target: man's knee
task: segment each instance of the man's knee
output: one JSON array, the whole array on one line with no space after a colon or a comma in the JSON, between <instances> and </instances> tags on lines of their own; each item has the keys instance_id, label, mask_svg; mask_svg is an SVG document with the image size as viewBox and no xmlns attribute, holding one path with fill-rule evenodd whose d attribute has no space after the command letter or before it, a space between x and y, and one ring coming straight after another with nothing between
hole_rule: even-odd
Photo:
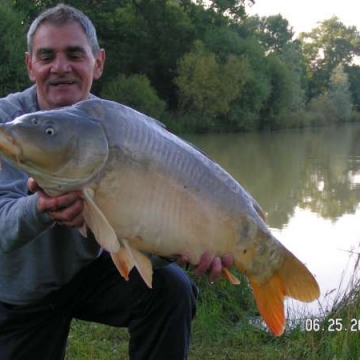
<instances>
[{"instance_id":1,"label":"man's knee","mask_svg":"<svg viewBox=\"0 0 360 360\"><path fill-rule=\"evenodd\" d=\"M154 271L154 290L158 289L162 292L163 300L166 300L167 305L176 308L182 308L182 311L190 311L194 315L195 313L196 299L198 292L198 288L180 267L175 264L171 264L171 265L158 269Z\"/></svg>"}]
</instances>

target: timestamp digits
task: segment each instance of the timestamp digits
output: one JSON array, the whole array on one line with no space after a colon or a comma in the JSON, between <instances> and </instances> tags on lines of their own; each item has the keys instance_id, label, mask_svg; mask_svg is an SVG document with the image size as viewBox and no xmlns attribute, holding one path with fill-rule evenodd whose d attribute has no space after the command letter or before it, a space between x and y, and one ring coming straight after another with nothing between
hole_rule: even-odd
<instances>
[{"instance_id":1,"label":"timestamp digits","mask_svg":"<svg viewBox=\"0 0 360 360\"><path fill-rule=\"evenodd\" d=\"M317 318L306 318L305 321L305 331L309 332L313 331L314 332L324 331L331 332L337 332L346 331L355 332L360 331L360 319L353 319L331 318L323 318L325 319Z\"/></svg>"}]
</instances>

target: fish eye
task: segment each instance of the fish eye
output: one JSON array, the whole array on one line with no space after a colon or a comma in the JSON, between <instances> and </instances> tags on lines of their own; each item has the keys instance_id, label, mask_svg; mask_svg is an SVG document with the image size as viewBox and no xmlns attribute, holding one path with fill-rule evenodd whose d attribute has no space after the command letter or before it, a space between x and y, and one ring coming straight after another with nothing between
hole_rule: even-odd
<instances>
[{"instance_id":1,"label":"fish eye","mask_svg":"<svg viewBox=\"0 0 360 360\"><path fill-rule=\"evenodd\" d=\"M49 127L45 129L45 132L46 134L51 136L55 134L55 132L54 128L50 127Z\"/></svg>"},{"instance_id":2,"label":"fish eye","mask_svg":"<svg viewBox=\"0 0 360 360\"><path fill-rule=\"evenodd\" d=\"M35 126L39 124L39 122L37 118L35 117L34 116L31 120L32 125L36 125Z\"/></svg>"}]
</instances>

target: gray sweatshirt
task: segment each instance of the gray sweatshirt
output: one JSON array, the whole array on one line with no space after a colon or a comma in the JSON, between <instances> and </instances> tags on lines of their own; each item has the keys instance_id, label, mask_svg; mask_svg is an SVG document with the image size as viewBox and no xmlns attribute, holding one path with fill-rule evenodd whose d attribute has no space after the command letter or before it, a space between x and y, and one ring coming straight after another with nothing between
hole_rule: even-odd
<instances>
[{"instance_id":1,"label":"gray sweatshirt","mask_svg":"<svg viewBox=\"0 0 360 360\"><path fill-rule=\"evenodd\" d=\"M0 301L13 304L27 304L42 298L65 284L81 269L99 256L101 250L93 237L83 238L77 229L57 225L46 214L42 214L37 211L37 194L29 194L27 187L27 175L10 164L2 157L2 169L0 173ZM7 122L22 114L39 110L36 94L36 87L33 86L23 92L12 94L0 100L0 122Z\"/></svg>"}]
</instances>

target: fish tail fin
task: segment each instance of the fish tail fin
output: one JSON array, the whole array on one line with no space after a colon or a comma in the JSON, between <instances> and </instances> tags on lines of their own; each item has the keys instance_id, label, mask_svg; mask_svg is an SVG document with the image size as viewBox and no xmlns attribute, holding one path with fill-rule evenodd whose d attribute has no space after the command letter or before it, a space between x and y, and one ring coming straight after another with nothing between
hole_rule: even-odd
<instances>
[{"instance_id":1,"label":"fish tail fin","mask_svg":"<svg viewBox=\"0 0 360 360\"><path fill-rule=\"evenodd\" d=\"M284 332L285 326L284 303L284 298L285 294L280 277L275 273L266 283L262 284L258 284L257 282L250 279L250 283L252 287L256 303L259 311L262 317L270 330L274 335L279 336Z\"/></svg>"},{"instance_id":2,"label":"fish tail fin","mask_svg":"<svg viewBox=\"0 0 360 360\"><path fill-rule=\"evenodd\" d=\"M288 250L284 248L285 252L284 262L278 271L278 273L283 283L285 291L285 295L300 301L306 302L310 302L316 299L320 296L320 289L318 284L315 278L302 262L298 259Z\"/></svg>"},{"instance_id":3,"label":"fish tail fin","mask_svg":"<svg viewBox=\"0 0 360 360\"><path fill-rule=\"evenodd\" d=\"M284 332L285 326L284 301L285 295L304 302L310 302L319 297L320 293L319 287L317 282L313 276L303 263L299 260L287 249L284 248L284 259L281 266L273 274L270 279L264 282L259 282L253 277L249 277L259 311L265 322L273 334L279 336Z\"/></svg>"}]
</instances>

